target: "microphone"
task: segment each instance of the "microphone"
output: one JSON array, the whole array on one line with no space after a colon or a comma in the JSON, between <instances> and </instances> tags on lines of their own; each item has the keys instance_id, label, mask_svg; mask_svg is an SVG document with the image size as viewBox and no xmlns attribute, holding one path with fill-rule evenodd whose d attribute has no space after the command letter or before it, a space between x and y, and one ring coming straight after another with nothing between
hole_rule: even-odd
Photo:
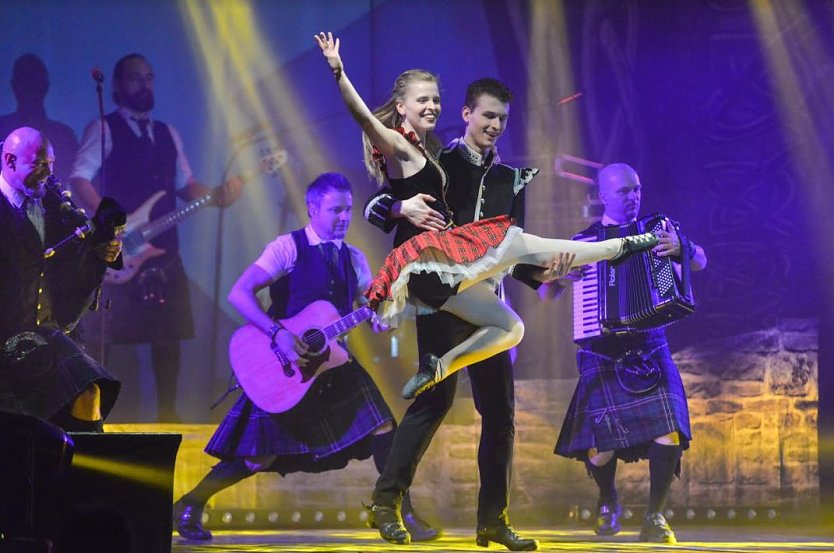
<instances>
[{"instance_id":1,"label":"microphone","mask_svg":"<svg viewBox=\"0 0 834 553\"><path fill-rule=\"evenodd\" d=\"M95 81L96 82L100 84L104 82L104 75L102 71L98 68L93 68L91 71L91 75L92 77Z\"/></svg>"}]
</instances>

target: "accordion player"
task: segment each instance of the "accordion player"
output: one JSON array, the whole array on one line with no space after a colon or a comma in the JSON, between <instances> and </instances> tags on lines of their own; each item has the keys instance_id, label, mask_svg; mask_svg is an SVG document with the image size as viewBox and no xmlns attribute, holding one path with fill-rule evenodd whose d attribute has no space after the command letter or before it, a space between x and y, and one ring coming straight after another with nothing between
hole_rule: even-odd
<instances>
[{"instance_id":1,"label":"accordion player","mask_svg":"<svg viewBox=\"0 0 834 553\"><path fill-rule=\"evenodd\" d=\"M694 311L695 303L691 287L689 263L682 263L678 272L671 257L658 256L650 251L630 257L619 264L604 261L588 265L573 288L574 341L578 343L603 335L643 332L672 324ZM574 240L597 241L647 232L663 230L680 234L679 225L662 214L653 214L622 225L597 226L575 236ZM689 241L681 239L683 259L689 259Z\"/></svg>"}]
</instances>

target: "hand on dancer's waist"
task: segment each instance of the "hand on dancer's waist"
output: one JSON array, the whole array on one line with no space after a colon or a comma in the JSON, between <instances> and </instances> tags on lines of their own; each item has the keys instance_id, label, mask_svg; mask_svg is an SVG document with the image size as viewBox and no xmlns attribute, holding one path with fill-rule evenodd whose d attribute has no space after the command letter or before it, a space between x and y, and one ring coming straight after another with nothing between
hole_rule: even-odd
<instances>
[{"instance_id":1,"label":"hand on dancer's waist","mask_svg":"<svg viewBox=\"0 0 834 553\"><path fill-rule=\"evenodd\" d=\"M392 209L394 217L401 217L406 219L413 225L424 230L437 231L445 229L447 226L444 216L427 204L436 202L435 198L428 194L420 193L406 200L395 203Z\"/></svg>"}]
</instances>

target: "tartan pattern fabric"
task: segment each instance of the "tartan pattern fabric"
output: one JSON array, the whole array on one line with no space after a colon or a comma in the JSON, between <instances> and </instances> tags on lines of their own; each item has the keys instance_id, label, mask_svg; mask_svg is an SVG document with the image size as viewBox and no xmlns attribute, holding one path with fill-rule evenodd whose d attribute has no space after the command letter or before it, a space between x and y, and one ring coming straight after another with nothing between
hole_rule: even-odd
<instances>
[{"instance_id":1,"label":"tartan pattern fabric","mask_svg":"<svg viewBox=\"0 0 834 553\"><path fill-rule=\"evenodd\" d=\"M317 472L343 467L351 458L364 459L371 454L370 439L374 430L394 417L369 374L352 358L347 364L323 372L296 407L284 413L272 414L260 409L242 394L219 426L205 448L206 453L222 459L262 455L277 455L279 459L268 469L283 474L296 471Z\"/></svg>"},{"instance_id":2,"label":"tartan pattern fabric","mask_svg":"<svg viewBox=\"0 0 834 553\"><path fill-rule=\"evenodd\" d=\"M383 302L392 301L396 304L395 311L400 311L402 307L396 296L398 285L404 291L410 273L425 272L438 272L443 282L452 285L487 269L495 263L501 255L493 255L494 262L481 263L474 271L469 265L485 259L490 249L499 250L506 248L511 238L521 231L510 216L500 216L470 223L444 231L434 232L424 232L411 238L390 252L365 294L369 300L371 308L376 310Z\"/></svg>"},{"instance_id":3,"label":"tartan pattern fabric","mask_svg":"<svg viewBox=\"0 0 834 553\"><path fill-rule=\"evenodd\" d=\"M0 407L14 411L25 413L48 419L70 404L89 386L94 383L101 389L101 411L103 418L107 417L116 402L121 386L120 382L84 351L79 344L59 330L38 329L38 333L43 337L48 345L38 348L25 359L10 367L0 366ZM6 389L14 393L5 394Z\"/></svg>"},{"instance_id":4,"label":"tartan pattern fabric","mask_svg":"<svg viewBox=\"0 0 834 553\"><path fill-rule=\"evenodd\" d=\"M555 448L555 453L567 457L585 459L589 448L595 448L599 451L617 451L617 456L625 461L635 461L648 456L647 449L653 439L674 432L679 432L682 446L686 449L691 438L688 407L682 381L664 339L659 344L643 346L647 352L659 347L651 356L660 366L662 377L658 386L650 391L639 394L628 392L619 385L612 358L581 349L576 353L580 376Z\"/></svg>"}]
</instances>

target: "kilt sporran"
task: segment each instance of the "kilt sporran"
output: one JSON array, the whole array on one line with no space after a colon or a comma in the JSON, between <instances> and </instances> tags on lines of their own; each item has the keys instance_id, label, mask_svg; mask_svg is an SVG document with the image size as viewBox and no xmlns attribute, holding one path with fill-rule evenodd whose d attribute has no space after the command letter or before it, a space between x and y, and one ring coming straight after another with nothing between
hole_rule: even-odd
<instances>
[{"instance_id":1,"label":"kilt sporran","mask_svg":"<svg viewBox=\"0 0 834 553\"><path fill-rule=\"evenodd\" d=\"M625 391L636 394L641 394L649 392L656 388L660 383L662 378L662 372L658 363L652 356L658 349L646 352L642 350L630 350L615 360L614 370L619 384Z\"/></svg>"}]
</instances>

